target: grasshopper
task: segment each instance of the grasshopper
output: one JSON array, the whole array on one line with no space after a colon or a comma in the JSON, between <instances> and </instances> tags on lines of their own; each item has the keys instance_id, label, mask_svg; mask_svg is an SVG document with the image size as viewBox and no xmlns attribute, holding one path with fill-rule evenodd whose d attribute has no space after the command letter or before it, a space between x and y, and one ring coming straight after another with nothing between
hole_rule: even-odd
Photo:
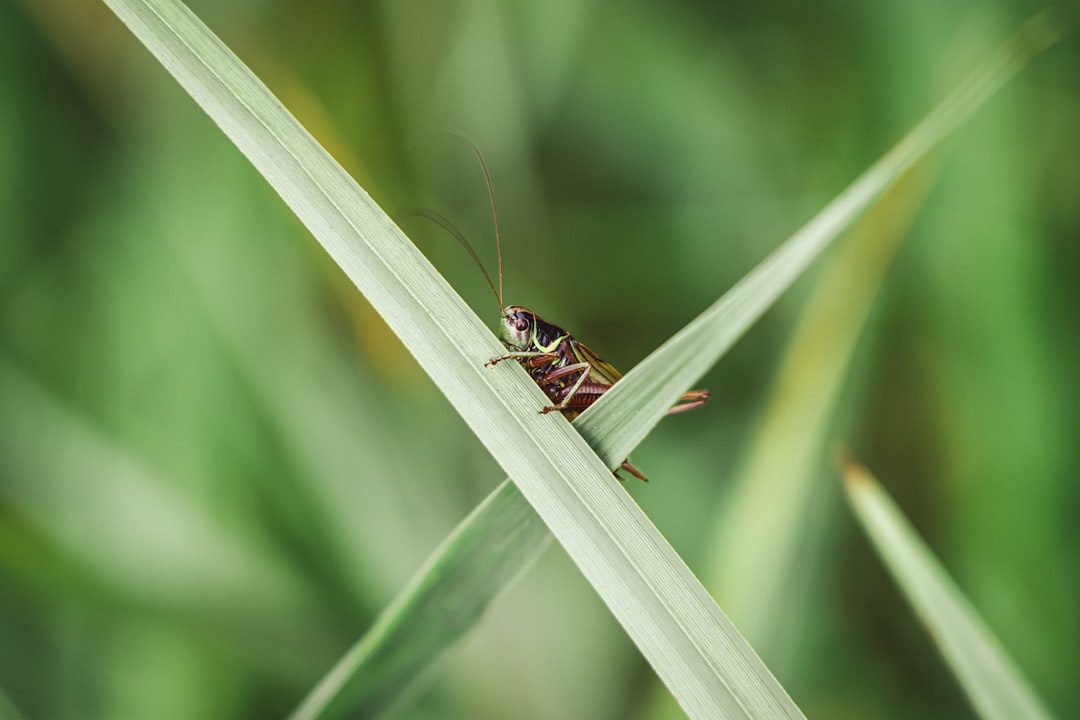
<instances>
[{"instance_id":1,"label":"grasshopper","mask_svg":"<svg viewBox=\"0 0 1080 720\"><path fill-rule=\"evenodd\" d=\"M413 210L414 214L424 216L440 225L460 242L476 263L496 298L503 316L498 337L508 352L487 361L484 366L492 366L511 359L519 363L550 400L550 404L540 408L540 413L558 412L571 421L594 403L621 378L621 373L563 328L549 322L527 308L513 305L503 306L501 240L494 194L488 167L477 147L467 138L459 135L471 145L482 167L491 203L498 257L499 279L498 290L474 250L465 238L446 218L430 210ZM704 404L709 398L709 390L694 390L684 394L668 414L691 410ZM620 467L644 482L648 479L625 459Z\"/></svg>"},{"instance_id":2,"label":"grasshopper","mask_svg":"<svg viewBox=\"0 0 1080 720\"><path fill-rule=\"evenodd\" d=\"M500 330L500 340L509 352L485 362L485 366L492 366L505 360L513 359L523 366L537 385L546 393L552 404L542 407L540 413L559 411L570 421L590 406L614 385L621 377L621 373L564 329L545 320L526 308L519 306L506 306L503 311L503 320ZM694 390L684 394L668 414L691 410L704 404L709 398L708 390ZM643 481L647 481L646 477L625 459L620 467Z\"/></svg>"}]
</instances>

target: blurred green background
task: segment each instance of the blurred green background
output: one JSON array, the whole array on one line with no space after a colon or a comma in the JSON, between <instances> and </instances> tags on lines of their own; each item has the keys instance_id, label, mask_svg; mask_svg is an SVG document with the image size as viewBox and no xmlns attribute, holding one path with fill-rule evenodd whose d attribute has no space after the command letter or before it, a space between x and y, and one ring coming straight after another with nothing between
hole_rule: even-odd
<instances>
[{"instance_id":1,"label":"blurred green background","mask_svg":"<svg viewBox=\"0 0 1080 720\"><path fill-rule=\"evenodd\" d=\"M0 694L30 718L262 718L286 714L363 630L439 542L501 479L500 471L399 343L246 161L102 4L59 0L0 1ZM467 146L437 132L456 128L476 141L490 164L503 235L506 298L563 325L625 371L732 285L879 156L1036 8L1025 2L754 3L399 1L343 3L200 0L191 4L388 212L423 205L451 217L495 270L491 215L481 173ZM923 169L928 192L887 271L833 408L811 429L776 378L820 273L801 281L701 384L714 394L706 408L666 420L633 455L652 482L627 487L695 571L710 589L810 718L970 717L970 708L848 513L827 450L836 440L851 446L891 491L1045 698L1064 717L1080 716L1080 484L1080 322L1080 50L1069 36L1007 87ZM446 655L396 718L648 718L672 714L650 669L557 546L500 597L475 632ZM805 431L821 435L802 470L813 482L765 618L744 618L731 596L750 586L776 517L767 511L730 518L752 445L778 416L792 428L763 453L783 459ZM405 230L493 328L498 314L482 278L451 238L420 220L401 220ZM709 571L725 553L739 556L738 572ZM819 376L815 366L798 364L804 388Z\"/></svg>"}]
</instances>

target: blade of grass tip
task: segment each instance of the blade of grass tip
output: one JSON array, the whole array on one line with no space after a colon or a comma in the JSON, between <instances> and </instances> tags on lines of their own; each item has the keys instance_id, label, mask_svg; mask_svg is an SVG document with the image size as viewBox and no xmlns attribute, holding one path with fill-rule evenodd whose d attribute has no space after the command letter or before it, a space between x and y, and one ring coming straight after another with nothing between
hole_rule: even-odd
<instances>
[{"instance_id":1,"label":"blade of grass tip","mask_svg":"<svg viewBox=\"0 0 1080 720\"><path fill-rule=\"evenodd\" d=\"M848 377L855 349L884 276L932 184L937 164L929 161L915 166L867 213L827 259L803 305L789 347L785 351L761 419L748 435L752 438L712 523L712 534L698 574L728 614L765 658L783 657L797 618L794 588L813 570L805 555L806 541L817 513L832 511L814 500L826 478L818 471L835 408Z\"/></svg>"},{"instance_id":2,"label":"blade of grass tip","mask_svg":"<svg viewBox=\"0 0 1080 720\"><path fill-rule=\"evenodd\" d=\"M1015 35L994 53L893 148L721 298L629 372L574 423L592 447L610 449L613 455L601 455L604 459L625 457L653 428L682 393L704 375L741 336L805 270L841 232L851 225L895 180L978 109L1025 64L1060 38L1053 13L1044 10L1027 21ZM626 397L645 399L638 402L623 402ZM608 412L608 404L619 406Z\"/></svg>"},{"instance_id":3,"label":"blade of grass tip","mask_svg":"<svg viewBox=\"0 0 1080 720\"><path fill-rule=\"evenodd\" d=\"M993 720L1009 720L1013 718L1039 719L1052 717L1047 708L982 619L923 542L885 491L867 470L850 457L844 457L840 463L848 499L862 527L953 671L972 704L981 717Z\"/></svg>"},{"instance_id":4,"label":"blade of grass tip","mask_svg":"<svg viewBox=\"0 0 1080 720\"><path fill-rule=\"evenodd\" d=\"M234 55L178 0L105 0L108 4L258 169L387 322L532 505L690 717L802 717L797 708L674 551L609 473L619 459L606 466L573 428L558 417L536 413L548 400L517 363L507 363L494 370L483 364L502 350L496 339L367 194L349 177Z\"/></svg>"},{"instance_id":5,"label":"blade of grass tip","mask_svg":"<svg viewBox=\"0 0 1080 720\"><path fill-rule=\"evenodd\" d=\"M957 126L988 94L986 87L997 87L1019 68L1017 59L1029 56L1050 42L1048 30L1035 20L1006 47L986 63L892 152L868 171L842 195L695 322L699 322L711 312L710 327L720 326L712 357L698 364L711 366L833 239L868 206L876 193L881 193L951 128ZM416 580L387 610L374 629L346 654L301 707L296 717L336 717L339 709L349 704L338 704L337 693L352 699L362 707L376 708L375 699L365 699L374 685L366 675L381 664L378 659L391 652L390 646L403 641L404 635L433 637L441 631L427 625L440 625L447 614L438 608L443 599L438 585ZM514 486L504 482L481 507L455 530L454 538L474 534L481 540L456 544L449 539L427 564L444 566L443 572L470 573L463 567L451 572L447 564L488 566L491 577L512 577L514 568L527 567L547 544L531 539L508 551L490 552L498 544L500 523L484 516L489 512L504 512L530 528L528 535L542 538L547 532ZM606 399L574 422L586 435L592 431L591 445L610 467L616 465L644 435L630 423L613 424L611 419L615 404ZM413 656L411 665L397 667L382 678L399 691L445 648L424 644L425 650ZM455 597L450 606L457 608L468 602L470 617L478 617L500 588L491 582L470 597ZM676 396L695 380L689 365L680 376L669 378L664 388ZM683 342L679 334L650 356L671 357L673 343ZM453 633L443 631L440 636L447 646L468 629L458 625ZM628 377L642 383L645 375L635 369L616 386L625 390ZM412 614L409 621L390 621L391 608ZM778 282L769 282L774 265L788 268ZM395 693L383 685L380 698L388 703ZM651 413L659 406L662 414L671 403L663 401L652 404ZM510 571L489 568L492 562L502 562ZM623 393L627 406L637 393ZM652 361L659 366L675 368L678 364ZM322 706L329 708L326 716L318 714ZM394 632L382 632L384 627L392 627ZM983 88L973 96L971 88ZM849 208L845 214L835 208ZM650 427L646 419L640 427Z\"/></svg>"}]
</instances>

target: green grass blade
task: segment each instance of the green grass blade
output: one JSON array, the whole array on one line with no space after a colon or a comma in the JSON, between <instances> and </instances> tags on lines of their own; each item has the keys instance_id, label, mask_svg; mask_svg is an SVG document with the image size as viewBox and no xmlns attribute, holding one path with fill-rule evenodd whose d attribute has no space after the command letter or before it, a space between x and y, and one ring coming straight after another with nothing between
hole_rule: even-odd
<instances>
[{"instance_id":1,"label":"green grass blade","mask_svg":"<svg viewBox=\"0 0 1080 720\"><path fill-rule=\"evenodd\" d=\"M892 149L720 299L633 369L574 424L594 447L612 446L616 456L626 456L651 430L684 391L702 377L842 231L846 229L908 169L983 104L1028 61L1059 38L1050 13L1036 15ZM634 397L636 402L624 402L624 397ZM608 411L607 404L619 406Z\"/></svg>"},{"instance_id":2,"label":"green grass blade","mask_svg":"<svg viewBox=\"0 0 1080 720\"><path fill-rule=\"evenodd\" d=\"M988 97L987 87L997 87L1018 67L1017 56L1033 52L1046 39L1037 25L1005 47L889 154L863 175L850 188L694 323L700 333L714 333L710 357L703 352L680 367L681 375L666 378L664 391L677 396L696 379L693 373L711 366L837 235L860 216L861 212L929 149ZM297 717L335 717L352 702L368 711L392 700L428 663L468 628L455 623L443 628L448 616L464 614L477 618L500 588L496 581L464 590L460 583L447 583L446 588L419 577L383 614L375 628L343 658L297 712ZM545 530L514 487L504 483L479 510L463 522L427 565L458 577L480 572L491 578L510 578L543 551ZM662 413L671 402L651 403L647 410L637 402L655 390L651 387L638 395L623 393L623 407L641 411L609 434L604 432L612 418L606 399L576 421L575 426L601 429L592 433L592 446L610 466L618 463L645 434L637 429L647 426L658 405ZM511 549L501 546L505 525L493 513L505 513L516 522L527 524L529 540ZM665 364L652 359L680 355L669 347L687 334L685 330L646 359L659 374ZM392 659L404 643L416 650L408 668ZM634 370L616 386L625 389L629 381L645 383L648 376ZM391 620L393 613L409 613Z\"/></svg>"},{"instance_id":3,"label":"green grass blade","mask_svg":"<svg viewBox=\"0 0 1080 720\"><path fill-rule=\"evenodd\" d=\"M686 357L672 343L713 332L712 356L700 351L679 368L683 375L666 378L664 392L678 394L697 378L691 374L712 365L831 241L920 157L988 97L988 87L996 87L1018 68L1017 58L1033 51L1044 39L1038 26L1027 30L992 59L884 159L871 168L839 198L695 322L697 330L682 332L645 361L655 368L666 367L652 357ZM326 717L337 717L335 690L350 699L366 696L356 685L374 688L379 676L390 685L378 685L387 700L395 694L389 688L402 688L441 649L431 642L418 651L410 674L398 667L383 660L410 637L435 638L436 628L423 629L424 623L441 624L444 613L436 609L444 602L457 609L467 603L469 614L477 617L499 590L497 582L451 598L441 596L443 592L455 593L455 586L444 588L418 579L391 609L413 612L409 622L385 620L346 655L301 708L299 717L316 717L322 704L334 702ZM543 536L539 519L527 511L526 502L512 486L504 485L456 531L454 536L475 535L488 540L468 543L472 553L446 557L461 552L462 546L451 539L439 549L428 567L439 567L448 562L485 568L492 578L512 576L514 569L524 567L540 553L545 544L530 539L531 546L520 545L491 554L489 547L500 540L502 523L486 514L501 511L532 528L528 536ZM593 432L594 447L609 464L615 464L638 442L656 407L645 410L635 400L657 391L649 387L622 407L643 413L612 427L611 433ZM587 434L593 426L606 431L612 418L606 399L579 419ZM623 391L632 381L645 383L647 376L636 369L618 384ZM447 644L463 634L464 628L456 625L452 634L444 629L440 639ZM493 561L508 568L500 572L489 567ZM670 402L652 403L664 410ZM394 673L382 674L387 667L394 667Z\"/></svg>"},{"instance_id":4,"label":"green grass blade","mask_svg":"<svg viewBox=\"0 0 1080 720\"><path fill-rule=\"evenodd\" d=\"M790 618L793 584L806 560L804 554L812 512L827 505L813 502L826 479L820 471L820 460L826 451L836 405L847 380L856 345L894 253L906 235L931 185L932 163L924 163L905 176L872 208L830 256L813 290L807 295L795 333L772 385L772 393L761 420L750 432L751 442L713 523L714 533L700 576L742 631L766 658L782 654L791 625L776 618ZM771 523L761 524L761 517L770 517Z\"/></svg>"},{"instance_id":5,"label":"green grass blade","mask_svg":"<svg viewBox=\"0 0 1080 720\"><path fill-rule=\"evenodd\" d=\"M440 653L471 628L495 595L539 556L552 538L547 528L511 482L504 482L456 528L397 598L383 610L371 629L347 652L294 712L292 718L375 717L392 705Z\"/></svg>"},{"instance_id":6,"label":"green grass blade","mask_svg":"<svg viewBox=\"0 0 1080 720\"><path fill-rule=\"evenodd\" d=\"M865 468L850 461L845 463L844 477L848 498L863 528L942 653L979 715L990 720L1051 718L1051 714L984 622L904 517L890 497Z\"/></svg>"},{"instance_id":7,"label":"green grass blade","mask_svg":"<svg viewBox=\"0 0 1080 720\"><path fill-rule=\"evenodd\" d=\"M393 329L533 506L691 717L801 717L798 710L669 545L610 475L613 458L607 467L574 429L558 417L536 413L547 400L519 366L508 363L491 370L482 364L502 349L493 336L374 202L307 133L240 61L181 4L168 0L106 0L108 4L259 170Z\"/></svg>"}]
</instances>

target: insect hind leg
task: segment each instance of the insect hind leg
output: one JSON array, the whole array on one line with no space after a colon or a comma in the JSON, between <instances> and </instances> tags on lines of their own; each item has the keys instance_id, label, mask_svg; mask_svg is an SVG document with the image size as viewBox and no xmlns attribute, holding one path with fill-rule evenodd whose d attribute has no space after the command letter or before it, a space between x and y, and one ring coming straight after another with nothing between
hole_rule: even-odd
<instances>
[{"instance_id":1,"label":"insect hind leg","mask_svg":"<svg viewBox=\"0 0 1080 720\"><path fill-rule=\"evenodd\" d=\"M550 372L538 381L542 388L577 373L581 373L563 397L561 401L556 404L546 406L540 410L541 414L557 411L565 411L569 408L569 404L588 377L592 366L588 363L577 363Z\"/></svg>"}]
</instances>

